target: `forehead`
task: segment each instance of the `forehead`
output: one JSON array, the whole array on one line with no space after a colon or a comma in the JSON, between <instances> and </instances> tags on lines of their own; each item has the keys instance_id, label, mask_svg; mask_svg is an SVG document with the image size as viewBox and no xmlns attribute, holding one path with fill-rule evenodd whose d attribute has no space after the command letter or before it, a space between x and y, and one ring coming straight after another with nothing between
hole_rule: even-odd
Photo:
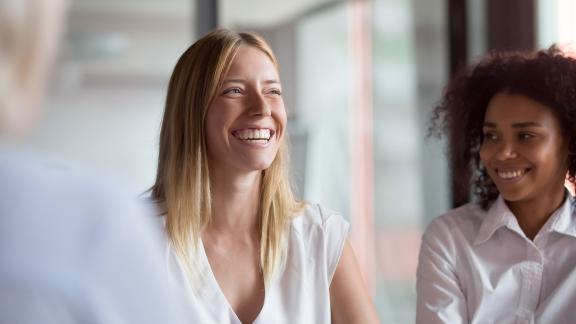
<instances>
[{"instance_id":1,"label":"forehead","mask_svg":"<svg viewBox=\"0 0 576 324\"><path fill-rule=\"evenodd\" d=\"M485 116L485 121L487 121L498 124L515 123L534 122L548 126L559 127L559 121L553 109L541 103L526 96L519 94L497 93L490 101L487 108Z\"/></svg>"},{"instance_id":2,"label":"forehead","mask_svg":"<svg viewBox=\"0 0 576 324\"><path fill-rule=\"evenodd\" d=\"M266 78L278 78L278 72L276 67L272 61L265 52L253 46L247 45L241 45L232 62L227 75L229 77L242 77L247 78L251 77Z\"/></svg>"}]
</instances>

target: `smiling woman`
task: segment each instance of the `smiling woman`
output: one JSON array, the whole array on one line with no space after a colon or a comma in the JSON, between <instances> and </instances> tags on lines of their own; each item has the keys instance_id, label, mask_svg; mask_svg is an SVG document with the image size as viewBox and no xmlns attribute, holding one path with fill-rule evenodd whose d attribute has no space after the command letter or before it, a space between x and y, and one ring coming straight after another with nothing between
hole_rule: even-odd
<instances>
[{"instance_id":1,"label":"smiling woman","mask_svg":"<svg viewBox=\"0 0 576 324\"><path fill-rule=\"evenodd\" d=\"M208 110L206 118L206 130L208 154L213 173L226 178L226 172L248 172L256 170L255 174L271 165L282 142L287 120L281 93L279 80L276 67L264 52L254 47L241 46L231 65L218 95Z\"/></svg>"},{"instance_id":2,"label":"smiling woman","mask_svg":"<svg viewBox=\"0 0 576 324\"><path fill-rule=\"evenodd\" d=\"M533 239L550 216L550 210L556 210L565 198L564 182L568 168L568 150L567 139L564 138L560 122L552 109L523 95L500 93L494 96L488 105L485 118L482 144L479 152L480 158L487 172L510 209L516 217L520 227L529 239ZM538 201L544 197L549 197L546 204Z\"/></svg>"},{"instance_id":3,"label":"smiling woman","mask_svg":"<svg viewBox=\"0 0 576 324\"><path fill-rule=\"evenodd\" d=\"M258 36L248 33L238 33L228 30L215 30L196 42L180 57L170 80L160 138L159 164L156 182L152 188L152 196L164 217L171 270L194 314L192 323L377 323L376 313L364 287L353 253L347 242L348 225L341 216L320 206L296 201L293 196L287 174L286 131L286 114L276 60L269 46Z\"/></svg>"},{"instance_id":4,"label":"smiling woman","mask_svg":"<svg viewBox=\"0 0 576 324\"><path fill-rule=\"evenodd\" d=\"M463 71L448 87L432 121L436 130L453 138L455 144L449 154L455 157L454 174L474 166L476 202L465 205L435 219L428 227L423 235L417 276L417 323L450 323L457 322L480 323L557 323L572 322L576 300L576 224L574 199L564 186L566 176L573 181L576 173L576 61L555 47L535 53L493 53L471 69Z\"/></svg>"}]
</instances>

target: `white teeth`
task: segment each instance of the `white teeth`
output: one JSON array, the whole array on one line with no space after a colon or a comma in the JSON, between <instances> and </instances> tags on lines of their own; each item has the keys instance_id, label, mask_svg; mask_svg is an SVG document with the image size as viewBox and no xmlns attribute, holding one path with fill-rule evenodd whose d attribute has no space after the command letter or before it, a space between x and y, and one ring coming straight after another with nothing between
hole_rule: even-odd
<instances>
[{"instance_id":1,"label":"white teeth","mask_svg":"<svg viewBox=\"0 0 576 324\"><path fill-rule=\"evenodd\" d=\"M497 172L499 177L503 179L511 179L519 177L525 173L525 171L524 170L506 171L502 171L498 170Z\"/></svg>"},{"instance_id":2,"label":"white teeth","mask_svg":"<svg viewBox=\"0 0 576 324\"><path fill-rule=\"evenodd\" d=\"M270 129L242 129L244 130L235 131L234 136L242 140L249 141L247 142L261 143L265 143L269 141L271 136L270 133Z\"/></svg>"},{"instance_id":3,"label":"white teeth","mask_svg":"<svg viewBox=\"0 0 576 324\"><path fill-rule=\"evenodd\" d=\"M251 143L258 143L263 144L268 143L268 140L264 139L246 139L248 140L243 140L243 141Z\"/></svg>"}]
</instances>

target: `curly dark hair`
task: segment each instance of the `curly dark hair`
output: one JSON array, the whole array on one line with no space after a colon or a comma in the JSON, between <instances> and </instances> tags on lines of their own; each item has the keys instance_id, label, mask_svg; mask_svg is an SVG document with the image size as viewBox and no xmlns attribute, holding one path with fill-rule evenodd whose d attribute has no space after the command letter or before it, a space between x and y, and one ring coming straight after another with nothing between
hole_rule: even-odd
<instances>
[{"instance_id":1,"label":"curly dark hair","mask_svg":"<svg viewBox=\"0 0 576 324\"><path fill-rule=\"evenodd\" d=\"M448 153L451 163L452 176L461 176L454 178L455 189L465 190L469 193L471 183L475 198L485 210L498 197L498 190L480 162L479 150L483 139L482 131L485 114L488 104L494 95L501 92L523 95L551 108L560 122L563 134L568 141L568 178L573 181L576 174L576 58L569 56L554 45L548 49L530 53L510 52L492 52L475 65L461 70L446 88L441 100L434 109L430 124L430 135L448 136L450 142Z\"/></svg>"}]
</instances>

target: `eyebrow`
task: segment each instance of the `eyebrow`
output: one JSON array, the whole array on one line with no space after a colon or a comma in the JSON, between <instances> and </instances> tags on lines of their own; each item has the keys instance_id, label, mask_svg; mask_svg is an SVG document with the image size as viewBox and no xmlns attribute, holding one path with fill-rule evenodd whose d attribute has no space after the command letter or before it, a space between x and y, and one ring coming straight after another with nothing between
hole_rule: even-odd
<instances>
[{"instance_id":1,"label":"eyebrow","mask_svg":"<svg viewBox=\"0 0 576 324\"><path fill-rule=\"evenodd\" d=\"M516 123L512 124L512 127L515 128L519 128L538 127L544 127L540 124L535 122L523 122L519 123ZM497 124L492 122L484 122L483 125L483 127L493 128L497 128Z\"/></svg>"},{"instance_id":2,"label":"eyebrow","mask_svg":"<svg viewBox=\"0 0 576 324\"><path fill-rule=\"evenodd\" d=\"M228 79L223 82L226 83L239 83L244 84L247 82L243 79L238 79L234 78L232 79ZM279 84L281 83L277 80L273 79L271 79L263 81L264 84Z\"/></svg>"}]
</instances>

